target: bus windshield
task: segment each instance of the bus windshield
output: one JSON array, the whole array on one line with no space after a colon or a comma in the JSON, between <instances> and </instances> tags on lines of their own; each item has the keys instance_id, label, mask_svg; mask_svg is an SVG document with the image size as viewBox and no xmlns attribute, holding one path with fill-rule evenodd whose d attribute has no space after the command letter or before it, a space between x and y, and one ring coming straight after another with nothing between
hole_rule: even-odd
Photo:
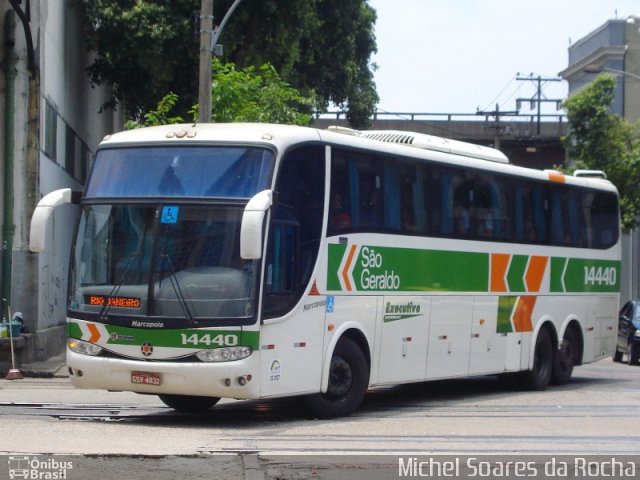
<instances>
[{"instance_id":1,"label":"bus windshield","mask_svg":"<svg viewBox=\"0 0 640 480\"><path fill-rule=\"evenodd\" d=\"M102 317L108 315L121 316L167 317L189 321L226 319L235 323L246 323L254 316L257 261L241 260L239 252L239 233L243 208L239 206L198 205L85 205L81 215L72 269L71 296L69 306L71 311Z\"/></svg>"},{"instance_id":2,"label":"bus windshield","mask_svg":"<svg viewBox=\"0 0 640 480\"><path fill-rule=\"evenodd\" d=\"M98 152L86 192L85 197L89 198L122 197L202 197L249 198L268 187L273 167L273 152L264 148L254 147L192 147L147 147L106 149Z\"/></svg>"},{"instance_id":3,"label":"bus windshield","mask_svg":"<svg viewBox=\"0 0 640 480\"><path fill-rule=\"evenodd\" d=\"M192 325L252 323L255 316L255 297L258 263L239 258L239 237L244 201L270 185L275 154L262 146L217 146L144 146L104 149L98 152L85 194L72 262L69 310L79 317L128 321L137 317L165 318L163 325L178 327L185 322Z\"/></svg>"}]
</instances>

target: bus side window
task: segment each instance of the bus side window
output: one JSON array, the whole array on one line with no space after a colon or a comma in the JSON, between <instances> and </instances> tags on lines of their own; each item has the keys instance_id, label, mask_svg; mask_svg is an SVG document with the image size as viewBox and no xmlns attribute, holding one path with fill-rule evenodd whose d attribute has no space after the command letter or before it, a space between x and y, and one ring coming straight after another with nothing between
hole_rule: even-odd
<instances>
[{"instance_id":1,"label":"bus side window","mask_svg":"<svg viewBox=\"0 0 640 480\"><path fill-rule=\"evenodd\" d=\"M393 230L399 230L401 226L400 183L398 172L399 166L397 162L386 161L384 165L384 182L383 186L384 196L384 224L385 228Z\"/></svg>"},{"instance_id":2,"label":"bus side window","mask_svg":"<svg viewBox=\"0 0 640 480\"><path fill-rule=\"evenodd\" d=\"M562 203L563 199L561 193L556 188L551 195L551 240L553 245L562 245L564 242L565 233L564 232L564 227L562 207Z\"/></svg>"},{"instance_id":3,"label":"bus side window","mask_svg":"<svg viewBox=\"0 0 640 480\"><path fill-rule=\"evenodd\" d=\"M618 211L616 194L604 192L595 192L590 212L590 216L593 235L593 248L608 248L614 245L618 239L619 230L618 229Z\"/></svg>"},{"instance_id":4,"label":"bus side window","mask_svg":"<svg viewBox=\"0 0 640 480\"><path fill-rule=\"evenodd\" d=\"M453 192L453 212L455 229L454 233L464 236L468 236L472 233L473 213L472 209L474 201L474 182L468 175L461 173L455 173L452 180Z\"/></svg>"},{"instance_id":5,"label":"bus side window","mask_svg":"<svg viewBox=\"0 0 640 480\"><path fill-rule=\"evenodd\" d=\"M422 167L418 167L416 173L416 179L412 187L413 199L415 211L414 216L416 231L425 234L429 233L429 216L431 213L431 206L429 200L429 177L427 169Z\"/></svg>"},{"instance_id":6,"label":"bus side window","mask_svg":"<svg viewBox=\"0 0 640 480\"><path fill-rule=\"evenodd\" d=\"M263 305L265 318L271 318L285 313L298 301L308 286L317 257L321 238L323 214L325 199L325 148L320 145L306 145L294 149L286 153L277 176L275 189L277 201L272 208L270 230L266 258L265 287Z\"/></svg>"},{"instance_id":7,"label":"bus side window","mask_svg":"<svg viewBox=\"0 0 640 480\"><path fill-rule=\"evenodd\" d=\"M547 229L548 213L550 208L549 201L546 190L543 185L536 185L534 184L531 189L532 213L532 220L536 243L547 244L548 242L548 227Z\"/></svg>"},{"instance_id":8,"label":"bus side window","mask_svg":"<svg viewBox=\"0 0 640 480\"><path fill-rule=\"evenodd\" d=\"M294 261L297 257L298 227L296 216L292 208L279 205L274 208L271 240L272 244L270 251L271 258L269 259L266 283L268 289L271 294L280 294L293 292L295 285L295 265Z\"/></svg>"}]
</instances>

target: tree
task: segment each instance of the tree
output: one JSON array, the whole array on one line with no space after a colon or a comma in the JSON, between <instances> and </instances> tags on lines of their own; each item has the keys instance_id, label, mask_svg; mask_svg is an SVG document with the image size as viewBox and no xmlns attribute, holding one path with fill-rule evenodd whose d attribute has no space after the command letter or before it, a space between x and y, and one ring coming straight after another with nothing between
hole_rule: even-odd
<instances>
[{"instance_id":1,"label":"tree","mask_svg":"<svg viewBox=\"0 0 640 480\"><path fill-rule=\"evenodd\" d=\"M373 28L376 19L375 10L364 0L243 0L232 16L220 39L225 51L225 60L236 64L240 69L271 64L285 81L306 96L316 95L319 109L325 109L331 103L345 109L349 120L356 129L366 127L378 101L370 58L377 48ZM176 109L179 115L185 115L197 99L198 38L196 20L198 16L200 0L91 0L73 0L85 19L88 50L95 52L95 59L88 69L93 82L114 85L114 95L105 107L114 107L118 101L123 101L130 115L141 121L142 112L153 110L159 100L170 90L178 95ZM233 0L215 0L215 21L220 22Z\"/></svg>"},{"instance_id":2,"label":"tree","mask_svg":"<svg viewBox=\"0 0 640 480\"><path fill-rule=\"evenodd\" d=\"M601 74L590 84L564 102L568 121L569 133L563 140L570 159L576 159L576 168L585 168L603 170L618 189L620 196L621 220L622 229L627 231L637 226L640 213L640 149L640 122L634 125L617 115L612 113L611 108L617 79L608 74Z\"/></svg>"},{"instance_id":3,"label":"tree","mask_svg":"<svg viewBox=\"0 0 640 480\"><path fill-rule=\"evenodd\" d=\"M314 105L314 98L304 96L281 79L273 66L266 64L258 68L250 66L238 71L231 63L223 64L214 58L212 68L212 122L256 122L307 125L312 121L309 113ZM183 116L171 114L179 101L178 95L172 92L164 97L155 108L143 114L141 119L127 122L126 128L131 128L184 122ZM192 106L189 112L196 122L198 105Z\"/></svg>"},{"instance_id":4,"label":"tree","mask_svg":"<svg viewBox=\"0 0 640 480\"><path fill-rule=\"evenodd\" d=\"M111 85L113 89L112 97L104 104L102 108L115 108L118 102L124 102L129 116L139 118L141 112L150 110L169 91L177 92L179 99L177 107L184 114L194 102L187 93L197 91L197 74L196 63L200 40L194 32L194 16L196 0L149 1L131 0L72 0L84 20L86 49L94 54L94 61L87 69L93 83Z\"/></svg>"}]
</instances>

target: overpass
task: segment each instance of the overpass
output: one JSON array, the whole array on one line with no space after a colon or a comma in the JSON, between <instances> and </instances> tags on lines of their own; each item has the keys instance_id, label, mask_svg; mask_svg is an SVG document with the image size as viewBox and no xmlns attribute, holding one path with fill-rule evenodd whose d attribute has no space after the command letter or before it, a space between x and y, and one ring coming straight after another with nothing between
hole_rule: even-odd
<instances>
[{"instance_id":1,"label":"overpass","mask_svg":"<svg viewBox=\"0 0 640 480\"><path fill-rule=\"evenodd\" d=\"M401 130L440 136L498 148L507 155L513 164L539 169L552 168L563 163L565 159L565 151L560 138L567 133L566 118L562 115L535 114L525 115L512 112L492 112L480 114L383 112L377 112L371 120L371 130ZM314 119L313 127L324 128L333 125L349 127L343 112L331 112Z\"/></svg>"}]
</instances>

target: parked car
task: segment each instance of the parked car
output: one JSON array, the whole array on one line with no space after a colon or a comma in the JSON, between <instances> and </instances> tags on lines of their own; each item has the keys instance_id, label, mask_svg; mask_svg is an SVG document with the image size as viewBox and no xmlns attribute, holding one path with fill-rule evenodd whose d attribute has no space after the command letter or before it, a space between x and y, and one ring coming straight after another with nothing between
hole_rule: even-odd
<instances>
[{"instance_id":1,"label":"parked car","mask_svg":"<svg viewBox=\"0 0 640 480\"><path fill-rule=\"evenodd\" d=\"M618 331L616 349L614 355L614 361L621 362L626 353L629 365L638 365L640 356L640 300L634 300L626 303L621 310L619 316Z\"/></svg>"}]
</instances>

